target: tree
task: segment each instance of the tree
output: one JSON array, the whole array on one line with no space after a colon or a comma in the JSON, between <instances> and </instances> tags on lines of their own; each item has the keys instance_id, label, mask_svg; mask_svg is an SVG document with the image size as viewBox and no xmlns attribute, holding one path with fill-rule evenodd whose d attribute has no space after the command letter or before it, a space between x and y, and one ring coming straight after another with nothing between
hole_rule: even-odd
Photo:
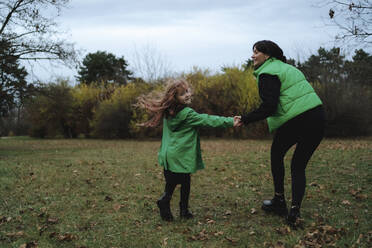
<instances>
[{"instance_id":1,"label":"tree","mask_svg":"<svg viewBox=\"0 0 372 248\"><path fill-rule=\"evenodd\" d=\"M334 24L338 27L340 31L338 35L336 36L336 40L345 41L355 40L363 43L365 42L371 44L372 42L372 3L368 0L332 0L327 2L328 6L330 6L329 13L329 17Z\"/></svg>"},{"instance_id":2,"label":"tree","mask_svg":"<svg viewBox=\"0 0 372 248\"><path fill-rule=\"evenodd\" d=\"M335 47L327 51L325 48L319 47L317 55L311 55L308 60L303 63L298 63L298 68L304 73L306 77L310 82L331 83L337 83L344 82L347 75L344 69L345 60L345 56L341 54L340 49Z\"/></svg>"},{"instance_id":3,"label":"tree","mask_svg":"<svg viewBox=\"0 0 372 248\"><path fill-rule=\"evenodd\" d=\"M16 56L12 56L12 49L9 42L2 40L0 43L0 116L5 116L15 105L17 101L23 103L24 98L27 94L26 91L31 86L27 84L26 80L27 72L24 67L21 67L18 60Z\"/></svg>"},{"instance_id":4,"label":"tree","mask_svg":"<svg viewBox=\"0 0 372 248\"><path fill-rule=\"evenodd\" d=\"M0 94L1 98L0 103L0 110L2 114L8 112L15 102L19 104L18 107L22 107L25 96L30 94L28 90L33 89L32 85L27 84L26 79L27 73L25 68L19 64L26 61L30 63L43 60L56 61L63 62L67 65L73 65L76 61L77 53L74 49L72 44L60 39L57 25L54 20L56 16L52 13L54 9L59 16L62 8L66 6L69 0L8 0L6 1L0 1L0 47L1 69Z\"/></svg>"},{"instance_id":5,"label":"tree","mask_svg":"<svg viewBox=\"0 0 372 248\"><path fill-rule=\"evenodd\" d=\"M253 60L251 59L247 59L243 65L242 65L244 69L245 70L249 70L249 69L254 67L253 62Z\"/></svg>"},{"instance_id":6,"label":"tree","mask_svg":"<svg viewBox=\"0 0 372 248\"><path fill-rule=\"evenodd\" d=\"M102 51L98 51L94 53L89 53L84 59L82 63L83 64L78 72L79 76L77 78L80 83L90 84L94 82L99 83L103 81L105 83L115 83L121 85L125 85L131 78L132 72L126 69L128 65L123 56L119 58L112 54Z\"/></svg>"},{"instance_id":7,"label":"tree","mask_svg":"<svg viewBox=\"0 0 372 248\"><path fill-rule=\"evenodd\" d=\"M349 81L354 84L367 85L371 85L372 87L372 55L370 55L363 50L364 49L360 49L355 51L355 55L352 57L353 61L347 61L345 64L345 70L347 71L348 77L348 81Z\"/></svg>"},{"instance_id":8,"label":"tree","mask_svg":"<svg viewBox=\"0 0 372 248\"><path fill-rule=\"evenodd\" d=\"M57 28L58 26L54 20L61 12L62 8L66 6L69 0L9 0L5 1L0 1L0 40L7 42L12 49L11 55L21 60L31 61L40 60L54 60L66 62L67 64L76 63L76 52L73 47L73 44L59 38L60 33ZM52 13L56 10L56 14Z\"/></svg>"},{"instance_id":9,"label":"tree","mask_svg":"<svg viewBox=\"0 0 372 248\"><path fill-rule=\"evenodd\" d=\"M173 73L171 64L163 54L159 51L158 51L154 45L147 44L142 47L140 51L135 47L132 61L133 61L133 69L138 76L151 83L158 82L165 78L171 77Z\"/></svg>"}]
</instances>

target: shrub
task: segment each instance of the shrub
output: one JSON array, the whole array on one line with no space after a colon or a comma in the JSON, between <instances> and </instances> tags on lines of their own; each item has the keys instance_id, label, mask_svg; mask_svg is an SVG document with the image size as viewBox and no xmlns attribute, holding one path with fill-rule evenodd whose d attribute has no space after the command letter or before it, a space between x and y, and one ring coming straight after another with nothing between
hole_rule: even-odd
<instances>
[{"instance_id":1,"label":"shrub","mask_svg":"<svg viewBox=\"0 0 372 248\"><path fill-rule=\"evenodd\" d=\"M363 85L347 83L333 83L321 84L313 84L316 90L323 102L325 109L327 122L326 123L325 135L329 137L343 137L364 136L372 134L372 87L367 85Z\"/></svg>"},{"instance_id":2,"label":"shrub","mask_svg":"<svg viewBox=\"0 0 372 248\"><path fill-rule=\"evenodd\" d=\"M72 89L73 103L73 109L75 122L76 132L79 134L84 134L85 137L89 137L91 133L91 128L90 124L94 117L94 112L101 101L110 99L112 94L115 92L115 86L112 84L108 84L100 83L102 84L94 83L89 85L85 84L81 84L76 86Z\"/></svg>"},{"instance_id":3,"label":"shrub","mask_svg":"<svg viewBox=\"0 0 372 248\"><path fill-rule=\"evenodd\" d=\"M93 134L95 137L106 138L125 138L134 137L138 131L134 128L136 123L141 117L136 114L132 106L138 96L147 90L151 86L141 83L128 83L128 85L117 87L111 98L101 102L99 105L92 122Z\"/></svg>"},{"instance_id":4,"label":"shrub","mask_svg":"<svg viewBox=\"0 0 372 248\"><path fill-rule=\"evenodd\" d=\"M76 133L74 129L75 120L73 114L73 98L71 92L71 87L69 86L67 81L61 80L59 82L46 85L39 89L39 92L32 98L27 106L27 111L29 115L31 126L30 131L30 135L34 137L51 137L62 136L66 138L76 137Z\"/></svg>"},{"instance_id":5,"label":"shrub","mask_svg":"<svg viewBox=\"0 0 372 248\"><path fill-rule=\"evenodd\" d=\"M252 69L247 70L237 67L226 67L221 74L210 75L208 70L203 71L194 67L194 71L185 75L192 85L194 89L194 99L192 104L196 111L215 115L228 116L240 115L249 112L258 107L260 100L258 93L258 89L256 81L252 74ZM202 135L212 136L231 136L244 138L251 137L260 137L268 135L268 130L265 121L261 122L253 123L247 127L243 127L239 129L229 129L225 130L215 129L201 129Z\"/></svg>"}]
</instances>

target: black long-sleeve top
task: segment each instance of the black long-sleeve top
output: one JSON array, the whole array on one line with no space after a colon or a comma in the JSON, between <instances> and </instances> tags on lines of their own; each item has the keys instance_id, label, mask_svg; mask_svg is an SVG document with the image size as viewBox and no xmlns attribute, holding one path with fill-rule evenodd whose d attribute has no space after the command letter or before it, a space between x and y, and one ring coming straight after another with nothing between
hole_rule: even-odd
<instances>
[{"instance_id":1,"label":"black long-sleeve top","mask_svg":"<svg viewBox=\"0 0 372 248\"><path fill-rule=\"evenodd\" d=\"M259 79L259 94L262 101L259 107L255 110L247 114L243 114L241 120L245 125L249 123L257 121L262 120L272 115L276 112L279 99L281 84L279 78L275 75L264 74L260 74Z\"/></svg>"}]
</instances>

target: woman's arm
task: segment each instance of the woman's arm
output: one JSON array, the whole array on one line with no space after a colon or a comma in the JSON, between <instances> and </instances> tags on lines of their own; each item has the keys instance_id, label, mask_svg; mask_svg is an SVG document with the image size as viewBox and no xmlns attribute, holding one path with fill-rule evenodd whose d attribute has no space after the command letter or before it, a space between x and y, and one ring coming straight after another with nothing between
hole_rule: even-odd
<instances>
[{"instance_id":1,"label":"woman's arm","mask_svg":"<svg viewBox=\"0 0 372 248\"><path fill-rule=\"evenodd\" d=\"M262 120L272 115L276 112L279 99L281 83L278 77L274 75L264 74L259 75L259 94L262 102L258 109L246 114L242 115L241 119L244 124L246 124L257 121Z\"/></svg>"}]
</instances>

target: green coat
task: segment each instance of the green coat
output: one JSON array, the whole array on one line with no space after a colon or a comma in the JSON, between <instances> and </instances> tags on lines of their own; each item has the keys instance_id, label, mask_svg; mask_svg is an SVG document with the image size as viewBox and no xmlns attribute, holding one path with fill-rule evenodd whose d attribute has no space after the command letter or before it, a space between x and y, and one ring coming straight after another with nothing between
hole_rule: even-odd
<instances>
[{"instance_id":1,"label":"green coat","mask_svg":"<svg viewBox=\"0 0 372 248\"><path fill-rule=\"evenodd\" d=\"M270 133L271 132L278 128L289 120L302 113L317 106L322 105L322 102L312 87L308 82L302 72L293 66L274 58L270 58L263 63L259 68L254 71L258 83L259 75L264 74L277 75L281 83L279 101L276 113L267 118Z\"/></svg>"},{"instance_id":2,"label":"green coat","mask_svg":"<svg viewBox=\"0 0 372 248\"><path fill-rule=\"evenodd\" d=\"M234 122L232 117L223 117L205 114L199 114L189 107L185 107L174 117L164 118L163 123L163 130L161 146L158 155L158 161L161 166L170 171L178 173L193 173L205 167L201 155L200 140L198 131L198 127L233 127Z\"/></svg>"}]
</instances>

